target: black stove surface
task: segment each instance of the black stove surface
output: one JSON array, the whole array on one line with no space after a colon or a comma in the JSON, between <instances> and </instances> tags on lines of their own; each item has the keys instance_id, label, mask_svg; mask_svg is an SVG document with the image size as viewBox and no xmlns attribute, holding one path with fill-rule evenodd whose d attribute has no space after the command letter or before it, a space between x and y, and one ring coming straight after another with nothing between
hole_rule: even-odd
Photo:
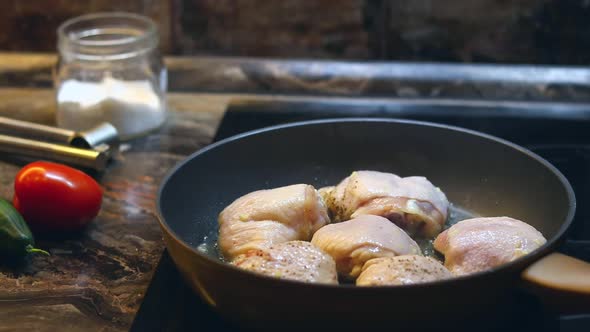
<instances>
[{"instance_id":1,"label":"black stove surface","mask_svg":"<svg viewBox=\"0 0 590 332\"><path fill-rule=\"evenodd\" d=\"M582 203L590 200L590 106L540 103L469 102L458 100L451 100L432 102L405 100L386 101L334 99L310 102L272 102L236 101L229 106L215 137L216 141L246 131L283 123L324 118L370 117L400 118L436 122L463 127L498 136L529 148L555 165L569 180L575 190L578 206L574 222L566 240L558 251L590 262L590 205ZM241 331L238 327L232 326L221 318L198 297L191 290L178 273L168 254L164 253L130 331ZM502 309L503 323L491 330L523 330L573 332L590 331L590 308L588 315L560 316L548 312L538 300L527 294L515 291L509 305ZM473 330L482 330L480 325Z\"/></svg>"}]
</instances>

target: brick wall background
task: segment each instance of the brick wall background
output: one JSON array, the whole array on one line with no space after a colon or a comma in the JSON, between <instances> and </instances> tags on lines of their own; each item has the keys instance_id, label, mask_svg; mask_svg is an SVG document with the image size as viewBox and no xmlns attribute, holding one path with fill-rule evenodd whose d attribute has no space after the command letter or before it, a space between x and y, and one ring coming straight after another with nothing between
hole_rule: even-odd
<instances>
[{"instance_id":1,"label":"brick wall background","mask_svg":"<svg viewBox=\"0 0 590 332\"><path fill-rule=\"evenodd\" d=\"M391 60L567 64L590 65L590 0L400 0L396 1L374 0L144 0L2 0L0 4L0 50L53 52L55 48L55 29L65 19L86 13L101 11L131 11L149 16L157 22L161 33L161 48L166 54L187 55L221 55L372 60Z\"/></svg>"}]
</instances>

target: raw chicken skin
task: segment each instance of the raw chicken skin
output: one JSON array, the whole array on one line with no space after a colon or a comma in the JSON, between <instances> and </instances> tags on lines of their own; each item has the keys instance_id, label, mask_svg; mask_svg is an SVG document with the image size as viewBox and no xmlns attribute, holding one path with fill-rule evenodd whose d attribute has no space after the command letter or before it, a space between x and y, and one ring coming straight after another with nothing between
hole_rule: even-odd
<instances>
[{"instance_id":1,"label":"raw chicken skin","mask_svg":"<svg viewBox=\"0 0 590 332\"><path fill-rule=\"evenodd\" d=\"M318 189L318 193L322 198L325 202L326 202L331 199L331 196L330 196L332 192L335 188L335 186L326 186L328 187L323 187Z\"/></svg>"},{"instance_id":2,"label":"raw chicken skin","mask_svg":"<svg viewBox=\"0 0 590 332\"><path fill-rule=\"evenodd\" d=\"M414 235L432 238L441 232L447 218L449 203L444 193L424 177L415 176L402 178L394 174L374 171L356 171L342 181L335 187L327 187L321 189L325 200L333 216L334 221L346 220L362 215L378 215L387 218L413 236Z\"/></svg>"},{"instance_id":3,"label":"raw chicken skin","mask_svg":"<svg viewBox=\"0 0 590 332\"><path fill-rule=\"evenodd\" d=\"M438 261L430 257L414 255L401 255L403 256L377 258L367 261L363 267L362 271L356 281L356 286L374 286L397 285L404 285L422 283L445 279L452 277L452 274Z\"/></svg>"},{"instance_id":4,"label":"raw chicken skin","mask_svg":"<svg viewBox=\"0 0 590 332\"><path fill-rule=\"evenodd\" d=\"M507 217L489 217L487 218L476 218L460 221L439 235L434 242L434 248L445 255L445 266L455 275L464 275L486 270L512 261L531 252L543 245L546 241L542 234L533 227L521 221Z\"/></svg>"},{"instance_id":5,"label":"raw chicken skin","mask_svg":"<svg viewBox=\"0 0 590 332\"><path fill-rule=\"evenodd\" d=\"M331 257L309 242L299 241L290 241L269 246L268 248L262 249L250 250L245 254L239 256L231 263L240 268L273 277L313 283L338 284L335 261Z\"/></svg>"},{"instance_id":6,"label":"raw chicken skin","mask_svg":"<svg viewBox=\"0 0 590 332\"><path fill-rule=\"evenodd\" d=\"M401 229L383 217L368 215L364 215L348 221L324 226L315 233L311 241L315 245L334 258L337 267L338 273L347 278L354 278L359 275L365 262L374 258L410 254L422 254L416 242L412 239Z\"/></svg>"},{"instance_id":7,"label":"raw chicken skin","mask_svg":"<svg viewBox=\"0 0 590 332\"><path fill-rule=\"evenodd\" d=\"M252 249L260 249L270 245L293 240L309 240L315 231L329 222L326 205L313 186L304 184L297 184L273 189L255 191L239 198L224 209L220 214L218 219L219 225L219 236L218 243L224 257L229 260Z\"/></svg>"}]
</instances>

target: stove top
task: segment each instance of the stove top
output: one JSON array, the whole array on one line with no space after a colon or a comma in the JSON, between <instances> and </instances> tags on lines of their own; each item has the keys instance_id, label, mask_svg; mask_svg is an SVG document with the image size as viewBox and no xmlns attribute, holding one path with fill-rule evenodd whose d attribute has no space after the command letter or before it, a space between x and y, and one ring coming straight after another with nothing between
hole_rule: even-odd
<instances>
[{"instance_id":1,"label":"stove top","mask_svg":"<svg viewBox=\"0 0 590 332\"><path fill-rule=\"evenodd\" d=\"M559 251L586 261L590 262L590 205L582 203L590 200L590 105L580 104L447 100L373 100L335 98L316 101L235 101L230 104L215 137L215 141L243 132L277 124L314 119L354 117L377 117L410 119L441 123L463 127L498 136L529 148L555 165L571 182L577 197L578 207L572 227ZM190 289L182 280L168 254L164 253L130 331L242 331L222 319L197 296ZM560 316L547 312L537 300L529 295L515 291L513 301L503 311L509 316L503 325L493 329L551 331L570 332L587 331L590 324L590 315Z\"/></svg>"}]
</instances>

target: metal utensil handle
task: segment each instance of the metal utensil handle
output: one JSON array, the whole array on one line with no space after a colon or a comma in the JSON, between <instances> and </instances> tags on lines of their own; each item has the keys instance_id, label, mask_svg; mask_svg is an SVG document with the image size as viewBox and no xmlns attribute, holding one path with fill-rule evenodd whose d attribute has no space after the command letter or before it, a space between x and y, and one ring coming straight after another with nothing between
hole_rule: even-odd
<instances>
[{"instance_id":1,"label":"metal utensil handle","mask_svg":"<svg viewBox=\"0 0 590 332\"><path fill-rule=\"evenodd\" d=\"M7 135L12 135L20 137L37 138L35 139L45 140L65 144L69 144L71 140L75 135L74 131L43 125L35 123L17 120L4 117L0 117L0 133Z\"/></svg>"},{"instance_id":2,"label":"metal utensil handle","mask_svg":"<svg viewBox=\"0 0 590 332\"><path fill-rule=\"evenodd\" d=\"M81 167L90 168L101 171L106 168L108 160L108 152L76 148L62 145L42 142L4 135L0 135L0 152L10 153L25 156L51 160Z\"/></svg>"}]
</instances>

